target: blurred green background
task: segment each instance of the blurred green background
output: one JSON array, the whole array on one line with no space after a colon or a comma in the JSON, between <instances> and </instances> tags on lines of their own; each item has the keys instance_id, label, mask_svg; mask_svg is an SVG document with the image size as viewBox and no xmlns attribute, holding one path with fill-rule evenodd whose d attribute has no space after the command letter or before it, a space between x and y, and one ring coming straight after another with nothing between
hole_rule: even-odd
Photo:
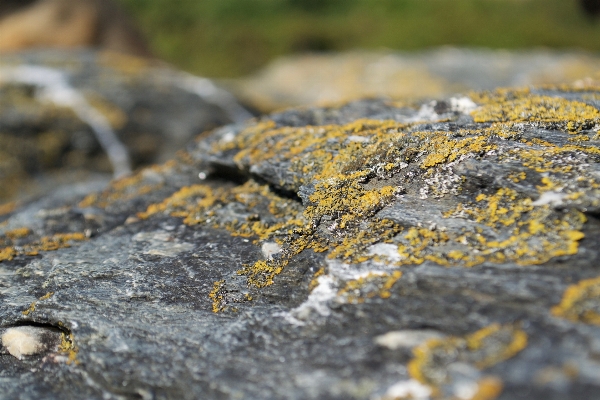
<instances>
[{"instance_id":1,"label":"blurred green background","mask_svg":"<svg viewBox=\"0 0 600 400\"><path fill-rule=\"evenodd\" d=\"M538 47L600 51L600 21L595 21L581 11L577 0L118 0L129 10L148 39L156 55L190 72L211 77L237 77L253 72L277 56L308 51L337 51L353 49L375 49L413 50L445 45L514 49Z\"/></svg>"}]
</instances>

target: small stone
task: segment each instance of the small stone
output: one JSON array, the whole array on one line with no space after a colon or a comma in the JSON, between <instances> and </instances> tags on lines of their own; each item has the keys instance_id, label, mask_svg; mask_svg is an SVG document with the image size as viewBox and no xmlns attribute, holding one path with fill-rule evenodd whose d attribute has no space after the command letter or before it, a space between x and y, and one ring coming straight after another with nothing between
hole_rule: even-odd
<instances>
[{"instance_id":1,"label":"small stone","mask_svg":"<svg viewBox=\"0 0 600 400\"><path fill-rule=\"evenodd\" d=\"M48 328L28 326L22 326L7 329L2 336L2 344L12 356L22 360L24 356L36 355L55 347L60 343L60 336L59 332Z\"/></svg>"},{"instance_id":2,"label":"small stone","mask_svg":"<svg viewBox=\"0 0 600 400\"><path fill-rule=\"evenodd\" d=\"M436 331L430 330L402 330L400 331L391 331L385 334L377 336L374 340L377 345L388 348L392 350L395 350L399 348L413 348L430 339L438 338L442 338L444 335Z\"/></svg>"}]
</instances>

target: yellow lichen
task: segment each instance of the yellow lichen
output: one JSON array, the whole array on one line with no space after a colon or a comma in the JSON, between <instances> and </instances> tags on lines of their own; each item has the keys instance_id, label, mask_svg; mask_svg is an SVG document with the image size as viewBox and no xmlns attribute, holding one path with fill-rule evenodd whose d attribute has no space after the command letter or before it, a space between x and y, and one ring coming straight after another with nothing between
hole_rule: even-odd
<instances>
[{"instance_id":1,"label":"yellow lichen","mask_svg":"<svg viewBox=\"0 0 600 400\"><path fill-rule=\"evenodd\" d=\"M459 362L469 364L482 370L490 367L515 356L527 346L527 334L514 325L507 325L493 324L464 337L454 337L438 339L431 339L413 349L414 358L408 363L408 371L411 376L422 383L430 386L435 393L439 393L441 386L450 383L450 376L446 368L448 364ZM501 382L481 381L478 392L481 398L493 398L501 389Z\"/></svg>"},{"instance_id":2,"label":"yellow lichen","mask_svg":"<svg viewBox=\"0 0 600 400\"><path fill-rule=\"evenodd\" d=\"M47 293L43 296L39 298L40 301L50 299L54 294L54 292L49 292Z\"/></svg>"},{"instance_id":3,"label":"yellow lichen","mask_svg":"<svg viewBox=\"0 0 600 400\"><path fill-rule=\"evenodd\" d=\"M368 299L379 297L383 299L388 299L391 295L390 291L393 285L402 277L402 271L394 271L391 273L370 273L365 276L353 280L347 281L344 287L338 291L338 296L343 297L349 303L361 303Z\"/></svg>"},{"instance_id":4,"label":"yellow lichen","mask_svg":"<svg viewBox=\"0 0 600 400\"><path fill-rule=\"evenodd\" d=\"M409 242L403 241L397 250L404 259L403 263L421 263L428 259L442 265L463 265L469 267L486 261L496 263L515 262L521 265L541 264L556 256L577 254L579 241L585 236L580 230L587 219L581 212L573 210L556 216L549 205L533 206L530 198L521 198L516 191L508 188L500 188L496 193L489 195L482 193L475 197L476 203L467 205L461 203L453 210L444 214L444 218L457 217L466 218L488 227L503 240L493 240L481 231L471 231L465 230L459 234L455 233L441 233L429 232L424 229L411 228L405 238ZM546 185L550 185L550 180L543 180ZM549 186L543 186L540 190L545 190Z\"/></svg>"},{"instance_id":5,"label":"yellow lichen","mask_svg":"<svg viewBox=\"0 0 600 400\"><path fill-rule=\"evenodd\" d=\"M319 277L324 275L325 273L325 269L326 268L322 267L316 271L308 287L309 291L311 291L318 286L319 283L318 280Z\"/></svg>"},{"instance_id":6,"label":"yellow lichen","mask_svg":"<svg viewBox=\"0 0 600 400\"><path fill-rule=\"evenodd\" d=\"M31 234L31 230L28 228L24 227L22 228L18 228L5 232L5 236L10 239L12 240L16 239L23 238Z\"/></svg>"},{"instance_id":7,"label":"yellow lichen","mask_svg":"<svg viewBox=\"0 0 600 400\"><path fill-rule=\"evenodd\" d=\"M491 376L487 376L477 381L477 392L468 400L494 400L501 394L503 387L502 381L499 378Z\"/></svg>"},{"instance_id":8,"label":"yellow lichen","mask_svg":"<svg viewBox=\"0 0 600 400\"><path fill-rule=\"evenodd\" d=\"M238 274L247 276L248 284L260 288L268 286L273 284L273 278L280 273L287 264L287 260L260 260L251 265L245 265L238 272Z\"/></svg>"},{"instance_id":9,"label":"yellow lichen","mask_svg":"<svg viewBox=\"0 0 600 400\"><path fill-rule=\"evenodd\" d=\"M70 247L71 243L75 241L82 241L87 239L83 233L76 232L74 233L65 233L55 234L51 236L46 236L18 247L11 246L0 249L0 262L6 260L10 260L19 255L24 255L31 256L38 255L40 251L53 251L62 248Z\"/></svg>"},{"instance_id":10,"label":"yellow lichen","mask_svg":"<svg viewBox=\"0 0 600 400\"><path fill-rule=\"evenodd\" d=\"M8 260L9 261L13 259L19 253L12 247L5 247L1 249L0 250L0 261Z\"/></svg>"},{"instance_id":11,"label":"yellow lichen","mask_svg":"<svg viewBox=\"0 0 600 400\"><path fill-rule=\"evenodd\" d=\"M549 205L534 206L533 200L521 195L509 185L494 192L482 192L470 203L460 204L443 214L447 218L467 218L475 223L458 232L420 226L404 227L393 221L377 218L376 213L391 203L403 191L398 186L386 183L411 163L419 166L429 191L437 197L459 192L463 181L455 175L452 190L436 188L434 182L447 171L448 164L465 157L497 156L500 162L520 162L524 169L498 178L513 184L539 176L528 171L543 172L538 190L540 194L550 191L564 191L565 198L572 199L577 193L564 187L565 174L573 173L573 166L563 161L574 155L599 157L600 151L593 146L573 145L559 146L534 138L524 140L519 123L534 120L577 131L599 121L600 114L583 103L532 95L526 90L505 90L473 96L483 106L472 114L476 121L495 122L481 129L446 132L409 132L410 125L391 121L358 120L344 125L281 127L269 120L255 123L234 136L215 141L211 150L214 154L227 153L241 170L271 165L276 166L279 179L270 179L271 187L251 180L237 187L215 187L196 185L182 189L159 203L151 205L139 216L145 218L161 213L179 217L188 225L203 223L218 229L227 229L232 235L253 238L255 242L274 241L283 248L276 259L258 260L243 267L237 272L246 276L251 286L262 287L270 285L292 257L305 250L328 253L328 257L354 263L381 257L368 252L372 245L382 242L398 245L399 265L419 264L426 261L449 266L471 266L486 262L514 262L524 265L539 264L557 256L575 254L583 234L581 230L586 218L579 212L556 213ZM273 188L300 193L303 205L279 195ZM499 141L520 141L519 148L497 152ZM227 207L235 209L240 218L233 218Z\"/></svg>"},{"instance_id":12,"label":"yellow lichen","mask_svg":"<svg viewBox=\"0 0 600 400\"><path fill-rule=\"evenodd\" d=\"M212 310L215 314L221 311L225 308L224 300L224 296L222 290L226 280L221 280L214 282L212 291L210 292L209 297L212 301Z\"/></svg>"},{"instance_id":13,"label":"yellow lichen","mask_svg":"<svg viewBox=\"0 0 600 400\"><path fill-rule=\"evenodd\" d=\"M68 333L63 331L61 334L61 343L59 346L59 351L66 354L68 358L66 362L68 364L73 364L77 365L80 363L77 359L77 355L79 350L75 342L74 336L72 333Z\"/></svg>"},{"instance_id":14,"label":"yellow lichen","mask_svg":"<svg viewBox=\"0 0 600 400\"><path fill-rule=\"evenodd\" d=\"M99 193L94 193L87 196L79 203L79 207L85 208L93 206L101 208L105 208L118 201L124 201L132 199L157 190L164 186L164 177L175 170L176 166L176 162L172 160L161 165L151 166L132 175L128 176L112 181L108 188Z\"/></svg>"},{"instance_id":15,"label":"yellow lichen","mask_svg":"<svg viewBox=\"0 0 600 400\"><path fill-rule=\"evenodd\" d=\"M532 95L526 91L512 91L503 90L490 93L472 94L473 99L483 105L471 113L476 122L534 122L539 123L552 122L561 124L566 131L576 132L593 126L600 121L600 111L593 107L582 102L547 96Z\"/></svg>"},{"instance_id":16,"label":"yellow lichen","mask_svg":"<svg viewBox=\"0 0 600 400\"><path fill-rule=\"evenodd\" d=\"M568 287L565 291L562 299L560 303L551 309L553 315L575 322L581 322L589 324L600 325L600 277L583 280L576 284Z\"/></svg>"},{"instance_id":17,"label":"yellow lichen","mask_svg":"<svg viewBox=\"0 0 600 400\"><path fill-rule=\"evenodd\" d=\"M26 310L22 311L22 314L26 316L28 316L35 311L36 307L36 303L35 301L30 304L30 305Z\"/></svg>"}]
</instances>

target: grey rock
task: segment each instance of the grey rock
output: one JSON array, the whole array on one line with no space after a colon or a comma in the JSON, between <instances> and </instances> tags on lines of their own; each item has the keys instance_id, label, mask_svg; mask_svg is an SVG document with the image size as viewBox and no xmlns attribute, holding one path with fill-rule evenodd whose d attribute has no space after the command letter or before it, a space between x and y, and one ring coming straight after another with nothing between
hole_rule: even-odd
<instances>
[{"instance_id":1,"label":"grey rock","mask_svg":"<svg viewBox=\"0 0 600 400\"><path fill-rule=\"evenodd\" d=\"M68 348L22 360L0 353L0 391L6 399L21 398L389 399L409 395L422 398L575 399L600 397L600 300L599 143L600 112L593 102L600 97L598 89L554 88L551 96L537 91L503 90L402 108L382 100L361 101L337 107L289 110L240 125L231 125L214 131L193 142L173 160L112 182L106 190L71 196L49 193L43 201L4 213L0 227L0 330L31 325L57 329L70 339ZM410 345L380 345L398 332L409 332Z\"/></svg>"}]
</instances>

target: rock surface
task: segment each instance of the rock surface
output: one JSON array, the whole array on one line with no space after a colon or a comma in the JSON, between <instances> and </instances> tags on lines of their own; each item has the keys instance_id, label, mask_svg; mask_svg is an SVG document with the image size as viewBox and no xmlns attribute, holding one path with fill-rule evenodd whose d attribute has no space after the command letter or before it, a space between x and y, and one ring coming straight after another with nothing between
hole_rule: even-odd
<instances>
[{"instance_id":1,"label":"rock surface","mask_svg":"<svg viewBox=\"0 0 600 400\"><path fill-rule=\"evenodd\" d=\"M600 88L554 88L501 90L407 107L380 100L363 100L336 107L290 110L203 134L173 160L114 181L103 192L61 191L17 209L3 211L0 228L0 334L17 325L58 329L63 335L61 348L17 359L6 352L0 355L0 391L6 399L68 398L297 399L584 399L600 397Z\"/></svg>"},{"instance_id":2,"label":"rock surface","mask_svg":"<svg viewBox=\"0 0 600 400\"><path fill-rule=\"evenodd\" d=\"M82 51L35 51L3 56L0 61L0 184L3 188L0 201L5 201L31 194L38 194L56 186L56 180L77 181L100 179L96 174L115 171L117 175L139 166L168 159L194 136L205 130L227 123L245 120L250 116L229 93L215 86L210 80L186 75L157 62L105 52Z\"/></svg>"},{"instance_id":3,"label":"rock surface","mask_svg":"<svg viewBox=\"0 0 600 400\"><path fill-rule=\"evenodd\" d=\"M264 111L270 111L292 106L298 106L333 103L366 97L387 97L398 100L409 100L448 96L470 90L490 90L497 87L506 86L539 85L581 81L587 79L599 80L600 60L597 55L581 52L561 52L545 50L511 51L472 49L446 47L414 53L353 51L345 53L290 56L275 61L252 77L241 79L231 86L240 97Z\"/></svg>"}]
</instances>

